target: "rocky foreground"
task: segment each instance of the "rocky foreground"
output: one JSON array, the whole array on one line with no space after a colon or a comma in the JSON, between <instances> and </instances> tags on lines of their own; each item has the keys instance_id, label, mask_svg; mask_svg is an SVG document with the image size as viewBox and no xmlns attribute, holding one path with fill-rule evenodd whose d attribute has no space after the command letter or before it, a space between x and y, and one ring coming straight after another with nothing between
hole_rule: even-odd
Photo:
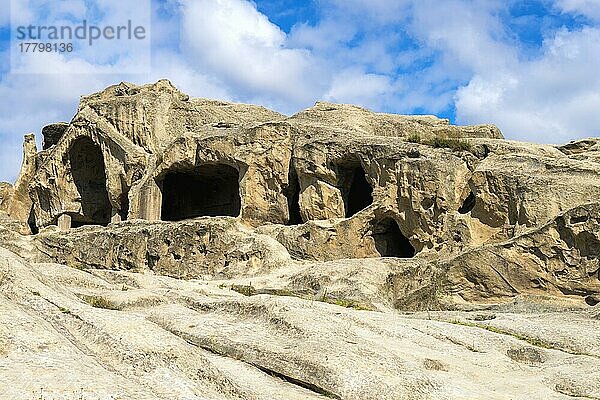
<instances>
[{"instance_id":1,"label":"rocky foreground","mask_svg":"<svg viewBox=\"0 0 600 400\"><path fill-rule=\"evenodd\" d=\"M294 399L327 398L360 399L600 399L600 308L568 308L567 304L546 304L523 298L508 305L483 307L476 311L437 311L408 313L361 310L314 299L268 294L245 295L234 290L236 282L190 281L138 273L101 270L83 271L57 264L29 263L5 250L0 250L0 397L10 399L46 398L123 399Z\"/></svg>"}]
</instances>

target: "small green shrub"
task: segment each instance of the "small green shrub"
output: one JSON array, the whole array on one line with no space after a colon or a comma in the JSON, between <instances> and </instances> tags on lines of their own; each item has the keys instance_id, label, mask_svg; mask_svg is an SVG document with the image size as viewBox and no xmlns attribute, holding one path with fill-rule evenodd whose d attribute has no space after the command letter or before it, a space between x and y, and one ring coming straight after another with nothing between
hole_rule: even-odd
<instances>
[{"instance_id":1,"label":"small green shrub","mask_svg":"<svg viewBox=\"0 0 600 400\"><path fill-rule=\"evenodd\" d=\"M232 284L231 289L245 296L252 296L256 294L256 289L251 285L233 285Z\"/></svg>"},{"instance_id":2,"label":"small green shrub","mask_svg":"<svg viewBox=\"0 0 600 400\"><path fill-rule=\"evenodd\" d=\"M408 142L415 143L420 143L421 141L421 136L417 133L412 133L407 139Z\"/></svg>"},{"instance_id":3,"label":"small green shrub","mask_svg":"<svg viewBox=\"0 0 600 400\"><path fill-rule=\"evenodd\" d=\"M355 301L345 299L337 298L332 298L328 296L328 292L326 287L319 301L327 303L332 304L346 308L352 308L358 310L373 311L373 309L367 306L361 304Z\"/></svg>"},{"instance_id":4,"label":"small green shrub","mask_svg":"<svg viewBox=\"0 0 600 400\"><path fill-rule=\"evenodd\" d=\"M425 143L435 148L448 148L454 151L470 151L471 147L470 143L464 140L453 138L440 137L436 137L429 140Z\"/></svg>"},{"instance_id":5,"label":"small green shrub","mask_svg":"<svg viewBox=\"0 0 600 400\"><path fill-rule=\"evenodd\" d=\"M456 325L460 325L470 327L474 327L486 330L495 333L514 337L515 338L526 342L534 346L549 349L556 349L552 345L537 338L523 335L521 334L493 326L460 321L457 320L446 321Z\"/></svg>"},{"instance_id":6,"label":"small green shrub","mask_svg":"<svg viewBox=\"0 0 600 400\"><path fill-rule=\"evenodd\" d=\"M92 307L97 308L113 310L119 310L112 303L103 297L96 295L85 295L81 294L83 295L79 295L80 298Z\"/></svg>"},{"instance_id":7,"label":"small green shrub","mask_svg":"<svg viewBox=\"0 0 600 400\"><path fill-rule=\"evenodd\" d=\"M90 298L89 303L92 307L97 308L108 309L115 310L116 308L108 301L104 298L102 297L94 296Z\"/></svg>"}]
</instances>

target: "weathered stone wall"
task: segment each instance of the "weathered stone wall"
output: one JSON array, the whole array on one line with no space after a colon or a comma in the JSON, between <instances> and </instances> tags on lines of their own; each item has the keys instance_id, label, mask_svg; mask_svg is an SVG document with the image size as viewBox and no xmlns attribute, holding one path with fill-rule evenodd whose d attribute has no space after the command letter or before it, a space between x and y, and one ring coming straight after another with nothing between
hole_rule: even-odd
<instances>
[{"instance_id":1,"label":"weathered stone wall","mask_svg":"<svg viewBox=\"0 0 600 400\"><path fill-rule=\"evenodd\" d=\"M597 253L580 249L596 244L593 234L559 242L561 250L530 264L526 259L533 248L522 245L517 253L504 254L511 241L522 242L536 231L536 244L553 243L560 234L546 227L600 197L600 144L593 138L559 147L505 141L498 129L490 125L460 127L433 116L406 116L374 113L359 107L320 102L290 118L258 106L189 98L164 80L151 85L139 86L123 83L83 98L75 117L69 124L54 124L45 129L44 151L37 153L32 135L26 138L24 167L16 184L0 187L0 212L20 225L23 234L42 228L33 246L41 253L73 266L111 268L146 268L159 273L188 278L203 275L217 277L227 272L226 254L239 252L236 246L260 236L272 249L252 257L243 252L228 262L253 262L246 272L274 268L266 259L281 251L285 255L273 258L320 261L387 256L443 263L454 291L472 299L497 298L529 290L530 281L554 293L595 293ZM505 290L488 269L508 262L523 266L528 272L513 272L520 279ZM122 220L178 220L204 215L229 217L166 223L138 221L115 226ZM206 242L189 232L200 229L204 232L213 229L224 237ZM82 224L114 224L105 229L69 230ZM180 251L167 244L171 235L187 247ZM574 263L564 257L582 251ZM223 229L224 220L236 228ZM584 231L596 228L586 223Z\"/></svg>"}]
</instances>

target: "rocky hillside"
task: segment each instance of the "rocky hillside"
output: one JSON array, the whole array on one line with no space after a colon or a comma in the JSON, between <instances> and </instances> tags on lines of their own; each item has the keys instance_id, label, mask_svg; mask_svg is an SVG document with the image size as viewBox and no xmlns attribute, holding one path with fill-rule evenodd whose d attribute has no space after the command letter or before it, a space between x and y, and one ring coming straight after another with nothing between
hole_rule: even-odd
<instances>
[{"instance_id":1,"label":"rocky hillside","mask_svg":"<svg viewBox=\"0 0 600 400\"><path fill-rule=\"evenodd\" d=\"M33 135L25 136L23 168L16 184L0 184L0 399L291 399L322 398L359 399L600 399L600 139L588 139L557 146L506 141L494 125L456 126L434 116L407 116L376 113L355 106L321 103L290 117L256 106L190 98L164 80L144 87L123 83L83 98L73 121L45 126L43 149L38 152Z\"/></svg>"}]
</instances>

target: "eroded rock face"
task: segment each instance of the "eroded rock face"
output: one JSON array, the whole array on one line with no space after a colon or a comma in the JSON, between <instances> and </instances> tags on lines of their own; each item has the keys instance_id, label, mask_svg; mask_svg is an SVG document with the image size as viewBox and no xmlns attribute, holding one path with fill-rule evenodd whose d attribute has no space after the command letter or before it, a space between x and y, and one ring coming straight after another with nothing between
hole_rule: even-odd
<instances>
[{"instance_id":1,"label":"eroded rock face","mask_svg":"<svg viewBox=\"0 0 600 400\"><path fill-rule=\"evenodd\" d=\"M55 230L40 234L35 243L37 250L32 259L43 262L57 262L81 269L90 268L101 269L124 270L165 275L182 279L201 278L221 279L235 276L256 274L267 272L291 259L283 246L269 236L257 234L243 227L234 218L220 218L216 220L206 218L173 223L155 222L150 224L141 221L126 223L106 229L91 227L84 227L67 234Z\"/></svg>"},{"instance_id":2,"label":"eroded rock face","mask_svg":"<svg viewBox=\"0 0 600 400\"><path fill-rule=\"evenodd\" d=\"M356 106L320 103L289 118L258 106L189 98L164 80L144 87L123 83L83 98L74 120L45 127L43 151L37 152L33 135L25 138L23 168L15 185L0 184L0 393L11 398L55 398L90 393L105 398L166 399L431 399L600 398L600 183L599 140L588 139L557 147L506 141L494 126L459 127L432 116L403 116L374 113Z\"/></svg>"},{"instance_id":3,"label":"eroded rock face","mask_svg":"<svg viewBox=\"0 0 600 400\"><path fill-rule=\"evenodd\" d=\"M590 299L597 297L597 262L595 224L586 221L570 240L549 227L570 215L588 206L591 222L597 210L589 204L600 198L600 168L597 160L598 140L588 139L558 147L505 141L497 128L489 125L461 127L432 116L406 116L375 113L359 107L320 102L290 118L258 106L190 98L164 80L144 87L123 83L83 98L73 121L46 126L44 149L37 154L32 136L25 140L25 162L17 184L0 187L0 210L24 233L41 233L23 243L8 246L31 260L61 262L75 267L146 271L182 278L258 277L272 272L283 264L302 266L306 263L386 257L415 260L414 268L447 271L440 280L454 296L472 301L496 301L531 292ZM523 244L536 231L534 243ZM508 278L498 268L512 271ZM540 247L551 249L539 256Z\"/></svg>"},{"instance_id":4,"label":"eroded rock face","mask_svg":"<svg viewBox=\"0 0 600 400\"><path fill-rule=\"evenodd\" d=\"M472 301L508 298L525 293L533 294L576 295L581 296L590 304L595 305L600 300L600 203L592 203L576 207L556 217L550 222L538 228L529 229L520 235L503 242L475 248L443 263L447 267L451 290L467 301Z\"/></svg>"},{"instance_id":5,"label":"eroded rock face","mask_svg":"<svg viewBox=\"0 0 600 400\"><path fill-rule=\"evenodd\" d=\"M0 213L4 213L12 222L13 228L16 224L20 224L19 232L25 234L32 233L32 228L37 231L37 225L35 221L35 215L33 212L33 203L29 192L31 183L37 167L37 150L34 134L27 134L24 139L23 150L23 159L20 173L14 185L4 183L0 183Z\"/></svg>"},{"instance_id":6,"label":"eroded rock face","mask_svg":"<svg viewBox=\"0 0 600 400\"><path fill-rule=\"evenodd\" d=\"M472 190L477 193L478 201L471 214L491 227L514 227L516 233L522 228L538 226L554 218L557 214L568 210L579 204L597 201L600 184L600 165L592 163L560 157L543 157L526 154L490 155L477 166L471 179Z\"/></svg>"},{"instance_id":7,"label":"eroded rock face","mask_svg":"<svg viewBox=\"0 0 600 400\"><path fill-rule=\"evenodd\" d=\"M42 130L43 142L42 148L45 150L57 144L64 134L68 128L69 124L65 122L60 122L45 126Z\"/></svg>"}]
</instances>

